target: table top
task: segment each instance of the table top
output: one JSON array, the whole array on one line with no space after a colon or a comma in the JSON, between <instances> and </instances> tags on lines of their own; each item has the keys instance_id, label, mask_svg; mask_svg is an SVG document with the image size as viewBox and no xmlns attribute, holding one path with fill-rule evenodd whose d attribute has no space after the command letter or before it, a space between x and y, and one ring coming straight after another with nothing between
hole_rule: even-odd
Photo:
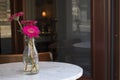
<instances>
[{"instance_id":1,"label":"table top","mask_svg":"<svg viewBox=\"0 0 120 80\"><path fill-rule=\"evenodd\" d=\"M80 67L76 65L68 63L58 62L39 62L39 69L40 69L38 74L28 75L24 73L23 68L23 64L22 62L19 62L15 63L10 63L4 64L0 64L0 80L75 80L81 77L83 73L83 69Z\"/></svg>"}]
</instances>

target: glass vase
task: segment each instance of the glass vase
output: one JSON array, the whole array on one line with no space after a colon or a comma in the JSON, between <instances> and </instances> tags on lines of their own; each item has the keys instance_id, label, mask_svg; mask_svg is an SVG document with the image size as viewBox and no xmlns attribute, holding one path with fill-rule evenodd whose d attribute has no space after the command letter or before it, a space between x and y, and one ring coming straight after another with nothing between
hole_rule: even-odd
<instances>
[{"instance_id":1,"label":"glass vase","mask_svg":"<svg viewBox=\"0 0 120 80\"><path fill-rule=\"evenodd\" d=\"M38 63L39 61L37 49L36 50L34 38L26 38L26 42L25 40L26 44L25 49L24 48L23 54L23 58L24 68L24 72L27 74L35 74L39 72L39 68Z\"/></svg>"}]
</instances>

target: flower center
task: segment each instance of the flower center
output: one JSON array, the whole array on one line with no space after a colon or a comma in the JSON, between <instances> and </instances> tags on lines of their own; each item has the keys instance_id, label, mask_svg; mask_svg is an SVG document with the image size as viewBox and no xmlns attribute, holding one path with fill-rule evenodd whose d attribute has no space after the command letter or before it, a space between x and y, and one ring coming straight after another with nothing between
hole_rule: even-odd
<instances>
[{"instance_id":1,"label":"flower center","mask_svg":"<svg viewBox=\"0 0 120 80\"><path fill-rule=\"evenodd\" d=\"M29 33L34 33L34 29L30 28L28 30Z\"/></svg>"}]
</instances>

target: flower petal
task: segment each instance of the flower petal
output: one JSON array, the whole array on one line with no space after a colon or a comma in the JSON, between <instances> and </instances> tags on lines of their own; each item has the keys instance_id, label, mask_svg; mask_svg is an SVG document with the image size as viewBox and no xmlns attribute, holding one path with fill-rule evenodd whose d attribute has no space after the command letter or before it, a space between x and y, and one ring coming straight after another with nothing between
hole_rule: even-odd
<instances>
[{"instance_id":1,"label":"flower petal","mask_svg":"<svg viewBox=\"0 0 120 80\"><path fill-rule=\"evenodd\" d=\"M24 26L22 31L23 31L24 34L30 38L37 37L39 36L40 32L40 31L37 26L32 26L34 25L30 26Z\"/></svg>"}]
</instances>

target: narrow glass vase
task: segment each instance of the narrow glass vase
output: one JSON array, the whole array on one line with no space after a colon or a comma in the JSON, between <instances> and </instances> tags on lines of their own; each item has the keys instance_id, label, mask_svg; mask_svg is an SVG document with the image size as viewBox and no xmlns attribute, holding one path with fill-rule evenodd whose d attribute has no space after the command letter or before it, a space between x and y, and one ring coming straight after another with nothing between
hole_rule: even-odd
<instances>
[{"instance_id":1,"label":"narrow glass vase","mask_svg":"<svg viewBox=\"0 0 120 80\"><path fill-rule=\"evenodd\" d=\"M25 74L35 74L39 72L39 68L38 63L39 61L37 49L36 50L34 38L27 38L26 44L25 48L23 52L23 56L24 70Z\"/></svg>"}]
</instances>

